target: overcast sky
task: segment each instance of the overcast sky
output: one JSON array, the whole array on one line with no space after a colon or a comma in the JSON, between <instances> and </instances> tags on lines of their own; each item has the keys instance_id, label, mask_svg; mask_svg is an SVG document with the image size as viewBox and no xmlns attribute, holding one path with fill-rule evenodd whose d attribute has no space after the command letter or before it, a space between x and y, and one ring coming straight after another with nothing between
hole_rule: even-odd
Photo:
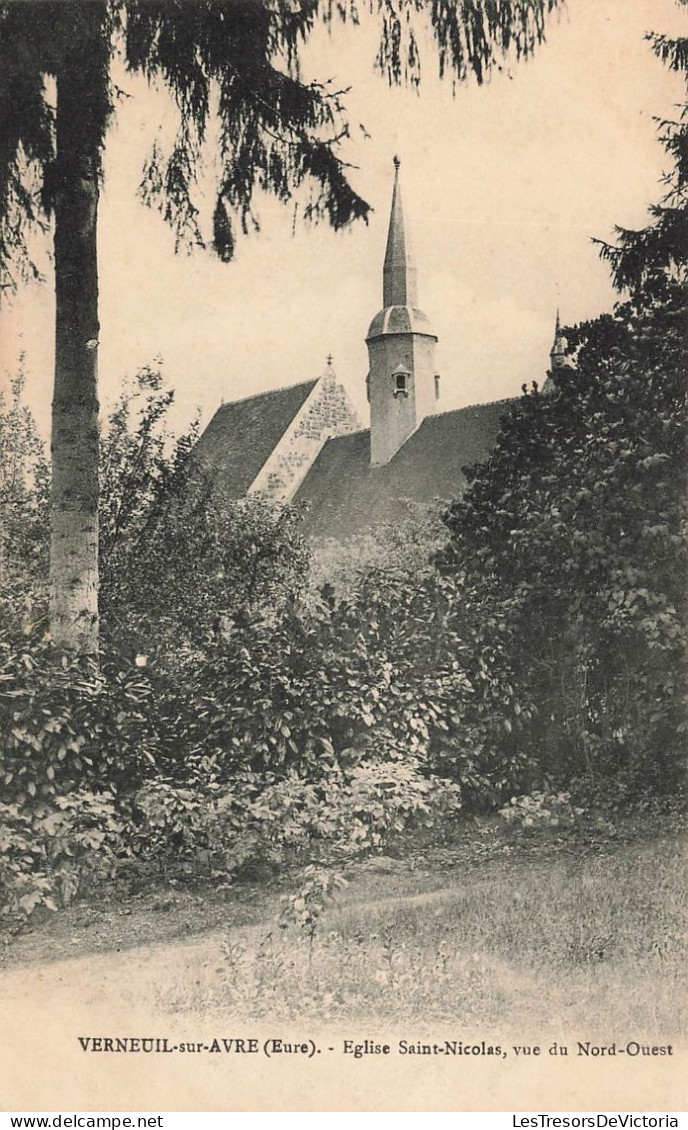
<instances>
[{"instance_id":1,"label":"overcast sky","mask_svg":"<svg viewBox=\"0 0 688 1130\"><path fill-rule=\"evenodd\" d=\"M352 87L347 102L352 123L363 122L370 138L355 128L347 157L355 163L354 185L374 207L370 223L336 235L324 227L292 230L292 212L268 201L259 208L263 230L239 243L234 263L223 265L207 253L175 257L172 237L160 218L137 202L136 190L146 152L160 124L171 121L165 100L150 94L143 82L126 80L127 94L109 138L100 219L101 336L101 399L107 408L124 375L160 356L177 396L177 421L180 427L199 405L206 421L221 402L319 376L328 354L365 420L366 329L381 304L381 276L395 152L401 157L404 206L418 267L420 304L435 325L444 409L517 394L523 381L543 378L558 304L567 323L608 310L615 298L590 237L609 237L613 224L642 225L667 162L651 118L670 114L681 97L681 83L656 60L642 37L647 30L686 32L686 18L670 0L570 0L567 14L550 25L547 41L535 59L494 77L487 86L463 85L456 94L433 78L428 56L420 94L391 89L373 71L375 28L338 29L315 36L305 57L306 73ZM3 369L12 372L20 347L27 353L30 399L45 435L49 426L54 306L50 278L45 286L31 285L0 318Z\"/></svg>"}]
</instances>

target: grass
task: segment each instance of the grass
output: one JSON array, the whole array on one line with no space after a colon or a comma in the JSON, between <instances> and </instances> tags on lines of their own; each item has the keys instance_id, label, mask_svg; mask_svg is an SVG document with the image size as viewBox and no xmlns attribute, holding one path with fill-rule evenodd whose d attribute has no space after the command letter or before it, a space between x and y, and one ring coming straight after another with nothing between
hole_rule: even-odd
<instances>
[{"instance_id":1,"label":"grass","mask_svg":"<svg viewBox=\"0 0 688 1130\"><path fill-rule=\"evenodd\" d=\"M688 897L683 846L676 839L606 849L602 855L546 858L494 858L478 868L456 868L439 891L346 904L323 912L311 939L295 925L284 929L277 924L228 932L217 961L209 961L203 978L191 988L181 979L161 990L158 1003L172 1013L321 1020L329 1024L369 1018L395 1026L402 1023L468 1025L473 1030L516 1026L522 1031L582 1032L610 1040L643 1036L661 1044L688 1031Z\"/></svg>"}]
</instances>

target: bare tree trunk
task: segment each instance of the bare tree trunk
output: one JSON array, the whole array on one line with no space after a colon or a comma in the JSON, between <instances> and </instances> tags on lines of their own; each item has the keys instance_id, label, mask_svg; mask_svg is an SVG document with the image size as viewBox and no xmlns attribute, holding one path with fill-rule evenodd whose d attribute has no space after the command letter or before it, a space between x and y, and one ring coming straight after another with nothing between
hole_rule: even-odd
<instances>
[{"instance_id":1,"label":"bare tree trunk","mask_svg":"<svg viewBox=\"0 0 688 1130\"><path fill-rule=\"evenodd\" d=\"M84 655L98 652L98 403L97 388L98 316L97 217L104 104L108 97L102 67L103 6L94 2L64 7L71 17L67 32L72 38L57 74L57 151L54 204L55 222L56 351L52 425L51 566L50 620L52 639L57 646Z\"/></svg>"}]
</instances>

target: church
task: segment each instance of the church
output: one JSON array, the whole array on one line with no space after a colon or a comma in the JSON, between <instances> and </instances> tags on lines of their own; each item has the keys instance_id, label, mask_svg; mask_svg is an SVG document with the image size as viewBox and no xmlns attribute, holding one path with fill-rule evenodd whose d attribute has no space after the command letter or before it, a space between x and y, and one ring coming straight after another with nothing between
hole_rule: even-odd
<instances>
[{"instance_id":1,"label":"church","mask_svg":"<svg viewBox=\"0 0 688 1130\"><path fill-rule=\"evenodd\" d=\"M416 271L405 226L400 183L400 161L395 157L394 185L383 273L382 307L371 321L366 338L370 364L366 384L371 426L365 429L329 360L320 378L221 405L197 443L197 456L225 498L261 493L276 501L306 503L306 531L312 536L341 538L379 523L393 522L407 511L408 502L422 503L459 497L466 486L465 467L485 460L492 452L509 399L442 412L441 381L435 362L436 337L429 319L418 305ZM550 369L568 364L558 316Z\"/></svg>"}]
</instances>

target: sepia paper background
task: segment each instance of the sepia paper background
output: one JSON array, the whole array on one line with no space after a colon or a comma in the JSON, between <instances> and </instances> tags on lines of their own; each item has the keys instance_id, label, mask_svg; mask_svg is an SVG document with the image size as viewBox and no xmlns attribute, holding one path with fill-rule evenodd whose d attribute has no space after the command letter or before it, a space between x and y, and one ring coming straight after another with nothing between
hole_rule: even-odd
<instances>
[{"instance_id":1,"label":"sepia paper background","mask_svg":"<svg viewBox=\"0 0 688 1130\"><path fill-rule=\"evenodd\" d=\"M225 266L205 256L174 257L170 234L134 199L141 163L155 132L172 128L164 101L133 81L108 147L100 229L102 400L111 404L124 375L162 355L166 375L177 392L178 421L183 425L199 404L204 422L224 400L313 378L321 372L327 352L360 411L365 413L365 329L378 306L394 152L401 156L406 213L419 267L420 299L438 331L446 408L517 394L523 380L543 379L558 304L565 323L594 316L614 301L607 272L589 238L609 236L613 223L639 227L657 195L665 156L656 139L652 116L670 116L681 95L681 83L655 60L641 37L647 29L674 33L685 21L671 0L570 0L568 12L551 25L547 43L532 61L507 68L485 87L460 87L454 96L434 79L428 55L421 94L391 90L372 72L376 25L318 34L305 53L306 72L353 87L347 99L352 122L363 122L371 138L353 130L354 184L376 208L370 223L343 234L292 226L293 216L267 200L261 204L262 232L240 243L236 264ZM353 1057L323 1051L312 1059L93 1055L81 1052L77 1035L155 1035L194 1040L182 1018L154 1014L157 946L139 950L10 971L0 977L0 1056L4 1108L11 1110L443 1111L478 1110L686 1110L686 1047L656 1060L516 1059ZM53 303L48 264L48 285L28 288L0 318L0 369L12 373L19 350L25 350L30 400L45 435L49 431ZM585 1039L585 1033L561 1032L555 1015L547 1032L521 1032L518 1017L506 1015L498 1033L427 1028L396 1033L373 1022L338 1031L208 1020L207 1033L309 1039L339 1049L342 1041L484 1037L505 1045ZM208 954L206 941L176 944L180 979L193 978ZM635 1034L609 1032L609 1040L631 1039Z\"/></svg>"},{"instance_id":2,"label":"sepia paper background","mask_svg":"<svg viewBox=\"0 0 688 1130\"><path fill-rule=\"evenodd\" d=\"M3 1107L8 1110L95 1111L609 1111L685 1111L688 1059L684 1045L676 1047L674 1057L650 1060L609 1059L583 1060L570 1052L567 1060L551 1058L546 1051L554 1039L572 1045L586 1033L562 1032L554 1015L548 1032L523 1032L516 1017L506 1015L497 1032L476 1032L475 1024L457 1022L451 1029L429 1025L396 1031L373 1021L332 1028L303 1023L233 1022L208 1019L202 1030L178 1017L156 1015L137 1001L137 986L155 979L156 956L162 946L89 960L87 972L79 961L9 975L1 989L4 1018L0 1049L3 1072ZM324 1050L310 1060L295 1056L267 1059L261 1054L236 1057L221 1055L115 1055L82 1053L77 1035L164 1035L175 1041L239 1036L313 1041ZM480 1057L370 1057L356 1060L340 1051L345 1039L382 1041L398 1039L476 1038L497 1039L503 1047L540 1041L544 1053L538 1058L492 1060ZM179 947L179 966L190 980L196 975L197 943ZM625 1035L611 1031L610 1040Z\"/></svg>"}]
</instances>

